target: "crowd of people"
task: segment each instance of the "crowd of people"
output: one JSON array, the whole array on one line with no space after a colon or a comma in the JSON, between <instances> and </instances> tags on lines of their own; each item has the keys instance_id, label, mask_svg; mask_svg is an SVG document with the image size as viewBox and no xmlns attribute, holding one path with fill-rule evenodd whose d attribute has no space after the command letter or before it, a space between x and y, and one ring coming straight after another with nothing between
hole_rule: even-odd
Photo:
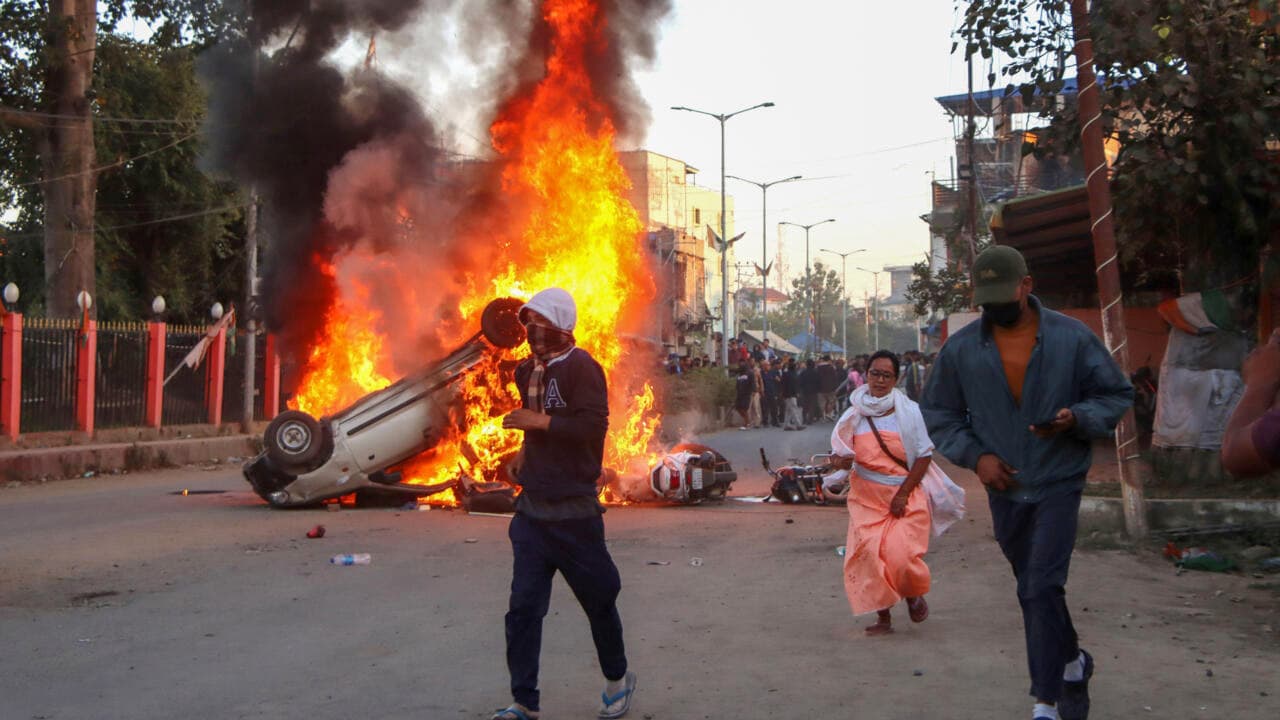
<instances>
[{"instance_id":1,"label":"crowd of people","mask_svg":"<svg viewBox=\"0 0 1280 720\"><path fill-rule=\"evenodd\" d=\"M866 384L871 355L861 354L848 360L828 354L806 359L781 355L772 348L768 340L752 345L730 338L728 348L728 373L735 381L734 422L743 430L758 428L780 428L784 430L798 430L815 423L833 422L847 409L851 392ZM913 400L918 400L928 377L934 356L910 349L898 355L903 370L895 385ZM719 367L719 362L708 355L679 355L672 353L666 358L665 369L668 374L680 375L704 368Z\"/></svg>"}]
</instances>

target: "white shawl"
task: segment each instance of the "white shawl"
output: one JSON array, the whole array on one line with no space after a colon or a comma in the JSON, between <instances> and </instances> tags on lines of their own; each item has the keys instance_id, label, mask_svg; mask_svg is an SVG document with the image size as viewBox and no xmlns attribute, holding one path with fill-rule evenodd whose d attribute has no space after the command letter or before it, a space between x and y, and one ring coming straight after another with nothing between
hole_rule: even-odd
<instances>
[{"instance_id":1,"label":"white shawl","mask_svg":"<svg viewBox=\"0 0 1280 720\"><path fill-rule=\"evenodd\" d=\"M918 405L896 387L885 398L876 398L869 395L869 386L865 385L856 389L850 396L850 406L836 423L831 435L832 454L846 457L856 456L853 448L844 440L844 436L852 437L862 416L879 417L888 414L891 407L895 414L908 465L913 467L920 438L928 438L928 432ZM964 491L941 470L936 462L931 462L921 484L928 494L934 535L939 536L953 524L965 516Z\"/></svg>"}]
</instances>

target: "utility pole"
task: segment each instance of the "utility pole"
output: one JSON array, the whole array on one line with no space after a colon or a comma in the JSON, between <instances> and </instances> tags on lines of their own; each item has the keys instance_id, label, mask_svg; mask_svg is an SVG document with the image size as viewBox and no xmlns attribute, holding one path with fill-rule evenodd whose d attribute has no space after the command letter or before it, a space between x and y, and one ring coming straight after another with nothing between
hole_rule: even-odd
<instances>
[{"instance_id":1,"label":"utility pole","mask_svg":"<svg viewBox=\"0 0 1280 720\"><path fill-rule=\"evenodd\" d=\"M1071 0L1071 7L1077 67L1078 105L1084 163L1087 171L1087 188L1103 335L1107 347L1126 375L1130 372L1127 338L1112 215L1109 174L1103 144L1100 94L1095 75L1087 0ZM1131 408L1117 425L1115 434L1126 529L1131 538L1144 538L1147 533L1143 483L1134 427L1134 414Z\"/></svg>"},{"instance_id":2,"label":"utility pole","mask_svg":"<svg viewBox=\"0 0 1280 720\"><path fill-rule=\"evenodd\" d=\"M844 253L826 249L820 251L840 256L842 261L842 283L841 292L842 316L842 350L846 360L848 357L847 328L848 301L847 290L846 260L848 256L866 251L865 248Z\"/></svg>"},{"instance_id":3,"label":"utility pole","mask_svg":"<svg viewBox=\"0 0 1280 720\"><path fill-rule=\"evenodd\" d=\"M808 321L814 325L808 334L809 338L807 349L811 356L814 351L814 342L817 329L817 323L814 313L813 287L810 263L810 229L826 223L835 222L835 218L829 218L818 222L806 225L785 221L779 223L779 225L789 225L805 229L805 268L807 309L809 314Z\"/></svg>"},{"instance_id":4,"label":"utility pole","mask_svg":"<svg viewBox=\"0 0 1280 720\"><path fill-rule=\"evenodd\" d=\"M674 106L670 109L692 112L712 117L718 120L720 125L721 193L721 210L717 243L720 254L721 288L721 323L722 333L720 357L722 367L728 367L728 356L727 345L729 337L727 273L727 251L733 241L728 238L726 229L727 215L725 153L725 123L732 117L758 108L775 106L773 102L764 102L732 113L718 114L682 106Z\"/></svg>"},{"instance_id":5,"label":"utility pole","mask_svg":"<svg viewBox=\"0 0 1280 720\"><path fill-rule=\"evenodd\" d=\"M966 135L968 178L967 194L968 198L968 220L967 224L969 257L968 269L972 268L976 258L976 242L978 222L977 167L975 152L975 142L976 128L975 115L976 105L973 92L973 62L971 54L967 59L968 81L968 93Z\"/></svg>"},{"instance_id":6,"label":"utility pole","mask_svg":"<svg viewBox=\"0 0 1280 720\"><path fill-rule=\"evenodd\" d=\"M858 267L859 270L872 274L874 279L874 295L872 299L874 303L874 311L875 315L874 322L874 340L875 350L880 349L879 334L880 319L879 314L879 288L878 279L881 271L870 270L862 267Z\"/></svg>"},{"instance_id":7,"label":"utility pole","mask_svg":"<svg viewBox=\"0 0 1280 720\"><path fill-rule=\"evenodd\" d=\"M248 187L248 205L245 212L245 250L246 256L245 301L244 306L246 338L243 345L244 351L243 368L244 374L242 404L243 412L241 424L243 432L252 433L255 418L256 350L256 337L258 254L258 198L256 185ZM256 32L250 28L251 82L257 83L258 67L259 39ZM254 3L250 2L247 9L252 13Z\"/></svg>"},{"instance_id":8,"label":"utility pole","mask_svg":"<svg viewBox=\"0 0 1280 720\"><path fill-rule=\"evenodd\" d=\"M751 184L761 188L762 192L762 264L759 268L762 286L761 295L762 309L761 313L762 323L762 338L768 340L767 297L767 278L771 265L768 260L767 247L767 191L770 186L803 179L798 175L769 182L757 182L736 176L730 175L727 177Z\"/></svg>"}]
</instances>

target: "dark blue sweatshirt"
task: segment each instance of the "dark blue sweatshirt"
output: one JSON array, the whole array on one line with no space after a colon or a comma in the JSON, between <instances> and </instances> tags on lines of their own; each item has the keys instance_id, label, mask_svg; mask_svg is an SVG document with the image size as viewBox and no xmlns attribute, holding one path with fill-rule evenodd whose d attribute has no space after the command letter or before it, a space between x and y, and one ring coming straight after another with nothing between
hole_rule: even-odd
<instances>
[{"instance_id":1,"label":"dark blue sweatshirt","mask_svg":"<svg viewBox=\"0 0 1280 720\"><path fill-rule=\"evenodd\" d=\"M545 369L543 395L545 412L552 417L547 431L526 430L523 445L524 459L517 477L527 501L538 505L575 498L595 498L597 479L601 476L605 438L608 427L608 403L606 379L602 368L585 350L575 347L565 355L552 361ZM516 367L515 376L523 407L529 408L528 383L535 362L531 357ZM533 508L517 506L523 511Z\"/></svg>"}]
</instances>

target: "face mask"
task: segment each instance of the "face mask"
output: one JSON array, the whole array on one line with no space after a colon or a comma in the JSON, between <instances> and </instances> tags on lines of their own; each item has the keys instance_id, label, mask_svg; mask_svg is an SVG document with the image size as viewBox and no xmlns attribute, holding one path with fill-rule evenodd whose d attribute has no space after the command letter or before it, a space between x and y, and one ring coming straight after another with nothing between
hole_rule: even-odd
<instances>
[{"instance_id":1,"label":"face mask","mask_svg":"<svg viewBox=\"0 0 1280 720\"><path fill-rule=\"evenodd\" d=\"M542 325L530 324L526 328L529 345L534 355L542 359L555 355L561 352L573 343L573 337L571 333Z\"/></svg>"},{"instance_id":2,"label":"face mask","mask_svg":"<svg viewBox=\"0 0 1280 720\"><path fill-rule=\"evenodd\" d=\"M1004 303L990 303L983 306L983 318L988 320L998 326L1005 327L1011 327L1017 323L1021 316L1022 310L1020 302L1015 301Z\"/></svg>"}]
</instances>

